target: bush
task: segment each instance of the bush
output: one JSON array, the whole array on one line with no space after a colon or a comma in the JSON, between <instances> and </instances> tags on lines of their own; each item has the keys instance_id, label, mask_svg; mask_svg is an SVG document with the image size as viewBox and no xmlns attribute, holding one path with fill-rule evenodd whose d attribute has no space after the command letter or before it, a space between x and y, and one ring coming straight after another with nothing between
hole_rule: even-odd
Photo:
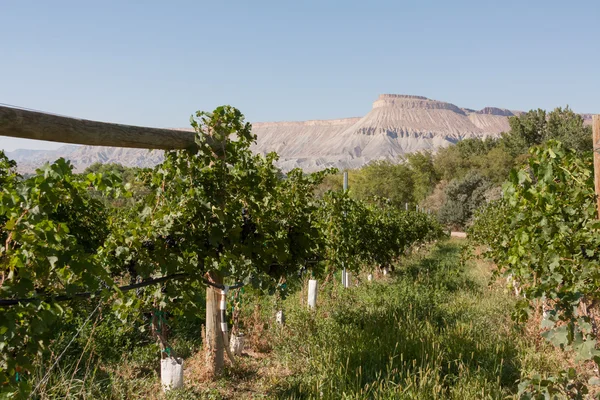
<instances>
[{"instance_id":1,"label":"bush","mask_svg":"<svg viewBox=\"0 0 600 400\"><path fill-rule=\"evenodd\" d=\"M446 188L446 202L439 211L440 222L454 228L464 229L471 219L476 210L486 203L486 192L491 186L490 182L484 177L477 172L471 170L463 179L451 181Z\"/></svg>"}]
</instances>

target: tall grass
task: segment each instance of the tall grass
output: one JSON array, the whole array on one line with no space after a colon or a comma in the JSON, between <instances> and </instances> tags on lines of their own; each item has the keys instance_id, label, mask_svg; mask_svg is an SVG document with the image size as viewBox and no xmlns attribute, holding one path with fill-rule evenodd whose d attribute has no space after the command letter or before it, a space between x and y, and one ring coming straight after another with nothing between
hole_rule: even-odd
<instances>
[{"instance_id":1,"label":"tall grass","mask_svg":"<svg viewBox=\"0 0 600 400\"><path fill-rule=\"evenodd\" d=\"M294 373L273 388L271 395L278 398L305 399L498 399L514 395L524 362L534 349L511 322L509 316L513 300L501 290L487 287L487 272L474 264L460 265L460 247L455 241L438 244L426 257L414 257L398 268L395 278L382 282L364 282L358 287L346 291L338 285L327 285L321 293L317 312L310 311L301 306L299 294L286 300L287 326L275 335L275 349L281 362ZM553 361L548 361L542 368L554 369Z\"/></svg>"}]
</instances>

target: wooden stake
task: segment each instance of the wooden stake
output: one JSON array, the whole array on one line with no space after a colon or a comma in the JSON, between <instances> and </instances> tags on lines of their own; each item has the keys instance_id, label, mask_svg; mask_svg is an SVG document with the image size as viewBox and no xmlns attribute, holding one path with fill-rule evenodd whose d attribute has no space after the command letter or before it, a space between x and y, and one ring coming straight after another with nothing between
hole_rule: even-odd
<instances>
[{"instance_id":1,"label":"wooden stake","mask_svg":"<svg viewBox=\"0 0 600 400\"><path fill-rule=\"evenodd\" d=\"M220 325L221 322L220 317L219 303L221 298L221 290L207 285L206 292L206 314L205 343L206 361L209 367L209 371L216 377L222 374L224 364L224 343ZM219 274L214 272L207 275L208 280L216 284L223 284L223 277Z\"/></svg>"},{"instance_id":2,"label":"wooden stake","mask_svg":"<svg viewBox=\"0 0 600 400\"><path fill-rule=\"evenodd\" d=\"M595 192L597 197L597 201L598 217L600 220L600 115L594 115L592 118L593 140L594 156L594 164L595 186Z\"/></svg>"}]
</instances>

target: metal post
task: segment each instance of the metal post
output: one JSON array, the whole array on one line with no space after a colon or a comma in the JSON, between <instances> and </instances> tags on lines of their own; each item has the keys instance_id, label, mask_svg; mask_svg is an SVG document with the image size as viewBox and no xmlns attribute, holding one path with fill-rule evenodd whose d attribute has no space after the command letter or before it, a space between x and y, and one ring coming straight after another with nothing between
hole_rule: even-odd
<instances>
[{"instance_id":1,"label":"metal post","mask_svg":"<svg viewBox=\"0 0 600 400\"><path fill-rule=\"evenodd\" d=\"M595 184L595 191L597 196L600 195L600 132L600 115L594 115L592 118L593 140L594 159ZM600 196L597 199L597 211L600 219Z\"/></svg>"},{"instance_id":2,"label":"metal post","mask_svg":"<svg viewBox=\"0 0 600 400\"><path fill-rule=\"evenodd\" d=\"M343 176L343 190L345 193L348 189L348 171L344 171Z\"/></svg>"}]
</instances>

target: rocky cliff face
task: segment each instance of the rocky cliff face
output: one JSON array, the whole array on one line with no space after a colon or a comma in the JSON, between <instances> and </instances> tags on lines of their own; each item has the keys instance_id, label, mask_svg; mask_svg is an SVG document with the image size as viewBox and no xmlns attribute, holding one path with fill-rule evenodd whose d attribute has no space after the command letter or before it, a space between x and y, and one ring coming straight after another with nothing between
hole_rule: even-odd
<instances>
[{"instance_id":1,"label":"rocky cliff face","mask_svg":"<svg viewBox=\"0 0 600 400\"><path fill-rule=\"evenodd\" d=\"M357 168L373 160L385 159L397 161L403 154L425 150L434 151L466 138L497 136L502 132L509 130L508 118L521 112L491 107L487 107L479 111L460 107L450 103L433 100L420 96L382 94L373 104L371 111L361 118L353 118L296 122L275 122L253 123L253 131L257 136L257 142L252 149L260 153L277 152L280 157L279 166L284 170L300 167L310 172L328 167L347 168ZM54 151L17 151L7 154L19 163L19 170L29 172L46 162L61 157L70 159L77 170L82 170L95 162L118 163L128 166L146 167L155 165L162 160L163 152L136 149L78 146L66 146Z\"/></svg>"},{"instance_id":2,"label":"rocky cliff face","mask_svg":"<svg viewBox=\"0 0 600 400\"><path fill-rule=\"evenodd\" d=\"M453 104L434 100L419 96L383 94L375 101L371 111L363 117L329 121L315 121L287 123L254 124L254 131L258 136L258 141L254 149L260 152L277 151L281 158L279 163L286 171L297 166L307 170L318 170L326 167L355 168L377 159L398 160L403 154L425 150L435 150L440 147L445 147L465 138L476 137L496 136L509 129L507 114L511 111L492 108L477 111L460 108Z\"/></svg>"}]
</instances>

